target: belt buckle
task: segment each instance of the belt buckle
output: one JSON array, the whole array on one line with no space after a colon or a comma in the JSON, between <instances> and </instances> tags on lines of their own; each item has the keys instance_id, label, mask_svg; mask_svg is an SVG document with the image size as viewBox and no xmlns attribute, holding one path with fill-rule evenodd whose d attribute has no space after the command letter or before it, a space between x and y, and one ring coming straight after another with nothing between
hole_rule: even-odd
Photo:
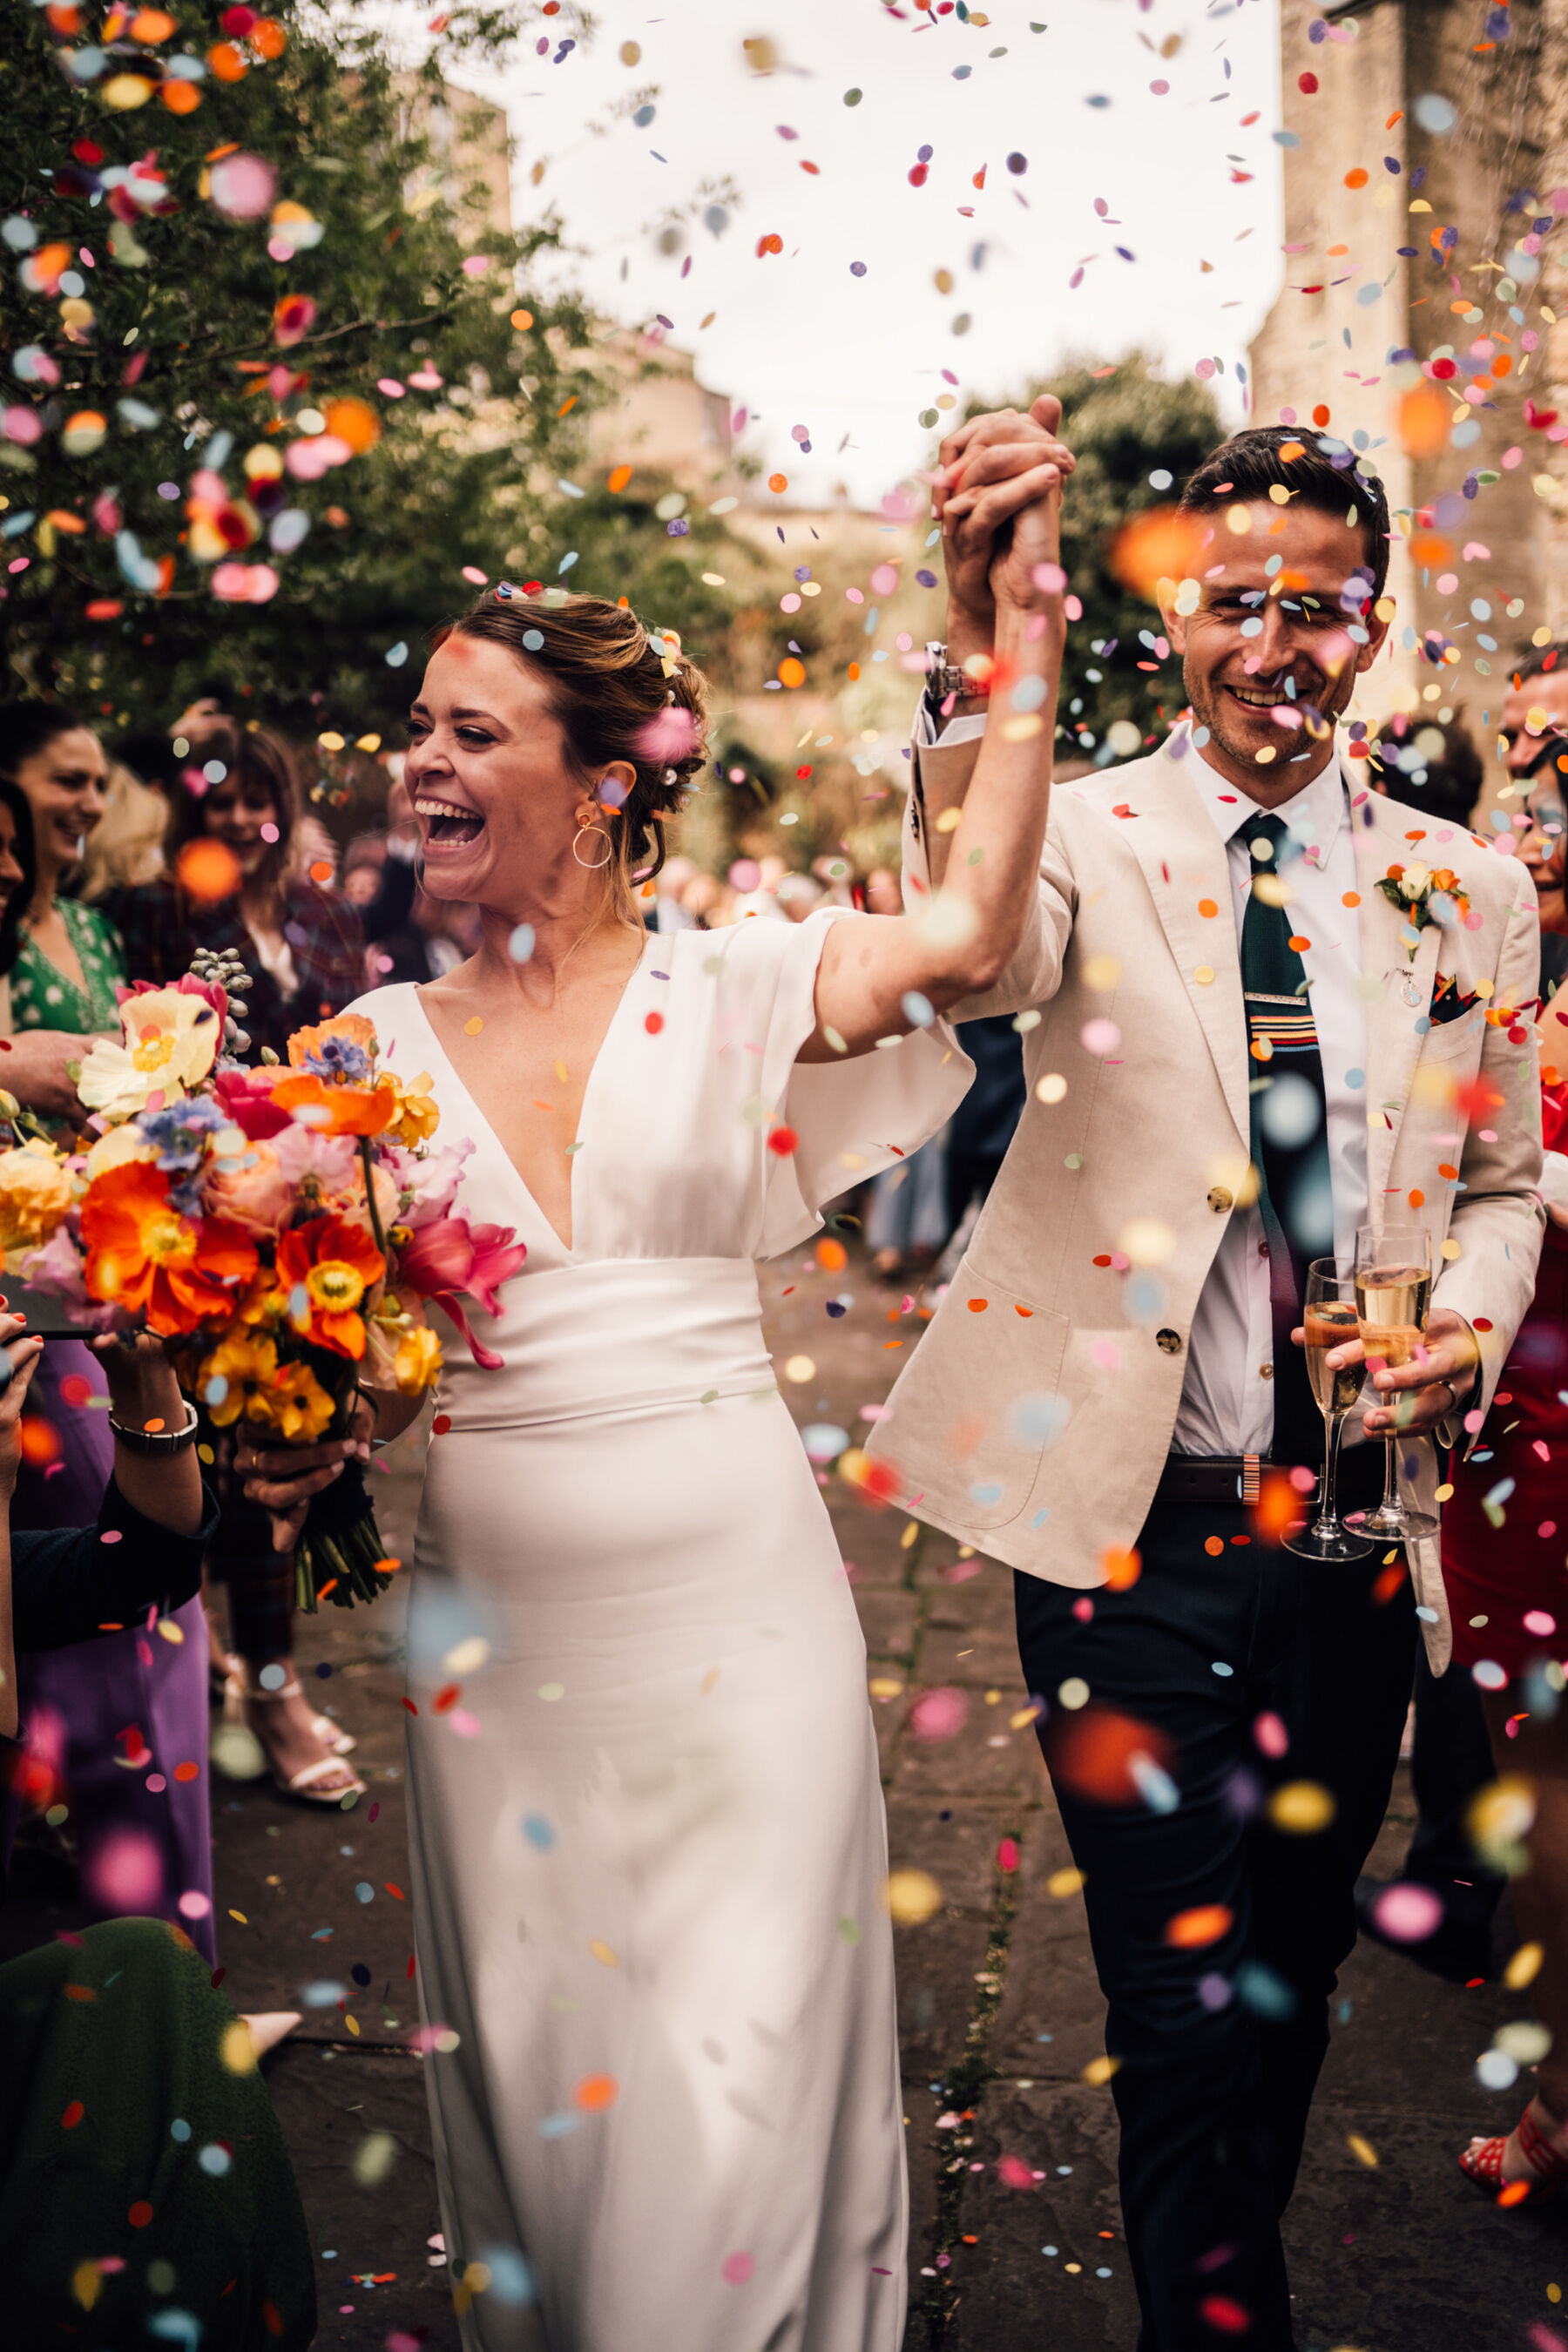
<instances>
[{"instance_id":1,"label":"belt buckle","mask_svg":"<svg viewBox=\"0 0 1568 2352\"><path fill-rule=\"evenodd\" d=\"M1245 1507L1258 1504L1260 1491L1260 1456L1252 1453L1245 1453L1242 1457L1243 1468L1238 1482L1239 1496Z\"/></svg>"}]
</instances>

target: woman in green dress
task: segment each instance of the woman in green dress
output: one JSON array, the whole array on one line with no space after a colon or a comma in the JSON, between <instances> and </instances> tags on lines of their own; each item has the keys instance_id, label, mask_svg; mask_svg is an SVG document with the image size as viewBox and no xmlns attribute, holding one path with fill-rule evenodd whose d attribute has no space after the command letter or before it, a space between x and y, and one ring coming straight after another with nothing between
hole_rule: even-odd
<instances>
[{"instance_id":1,"label":"woman in green dress","mask_svg":"<svg viewBox=\"0 0 1568 2352\"><path fill-rule=\"evenodd\" d=\"M33 816L37 877L34 897L24 923L22 947L11 978L11 1028L18 1034L44 1031L84 1036L121 1032L115 988L127 978L119 936L100 912L59 892L62 880L80 864L88 837L103 814L107 757L93 730L63 706L25 702L0 712L0 764L26 793Z\"/></svg>"}]
</instances>

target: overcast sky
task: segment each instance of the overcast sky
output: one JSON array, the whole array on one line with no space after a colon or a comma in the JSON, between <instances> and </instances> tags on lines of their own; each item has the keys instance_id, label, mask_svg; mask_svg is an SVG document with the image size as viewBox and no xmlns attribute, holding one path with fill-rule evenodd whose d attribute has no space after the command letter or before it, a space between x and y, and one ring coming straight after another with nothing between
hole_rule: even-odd
<instances>
[{"instance_id":1,"label":"overcast sky","mask_svg":"<svg viewBox=\"0 0 1568 2352\"><path fill-rule=\"evenodd\" d=\"M561 268L605 313L633 324L664 314L706 383L750 412L743 443L812 500L843 480L867 504L930 457L932 438L917 419L944 392L1000 398L1073 352L1110 359L1141 341L1175 376L1206 355L1225 362L1215 387L1234 421L1241 416L1235 370L1280 282L1278 5L1262 0L990 0L985 27L852 0L668 0L661 12L596 0L597 31L555 64L560 41L575 34L569 5L548 22L549 55L525 47L504 73L463 78L506 105L519 149L513 207L521 223L552 203L574 247ZM652 229L710 183L729 179L740 197L720 237L694 220L674 256L661 254ZM616 101L655 83L654 119L609 122ZM756 73L742 43L771 43L773 70ZM931 151L924 185L909 184L922 147ZM759 259L757 241L771 235L783 249ZM810 434L806 457L791 438L796 425Z\"/></svg>"}]
</instances>

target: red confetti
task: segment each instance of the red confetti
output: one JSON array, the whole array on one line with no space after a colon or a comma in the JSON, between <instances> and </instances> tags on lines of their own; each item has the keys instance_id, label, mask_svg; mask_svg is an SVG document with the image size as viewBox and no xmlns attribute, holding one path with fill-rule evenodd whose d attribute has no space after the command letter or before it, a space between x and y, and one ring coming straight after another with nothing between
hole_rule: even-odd
<instances>
[{"instance_id":1,"label":"red confetti","mask_svg":"<svg viewBox=\"0 0 1568 2352\"><path fill-rule=\"evenodd\" d=\"M438 1413L432 1422L432 1434L438 1435L447 1433L452 1425L450 1416L445 1413Z\"/></svg>"},{"instance_id":2,"label":"red confetti","mask_svg":"<svg viewBox=\"0 0 1568 2352\"><path fill-rule=\"evenodd\" d=\"M61 2127L66 2130L73 2129L81 2120L85 2113L84 2104L79 2100L74 2100L68 2104L61 2116Z\"/></svg>"},{"instance_id":3,"label":"red confetti","mask_svg":"<svg viewBox=\"0 0 1568 2352\"><path fill-rule=\"evenodd\" d=\"M648 1034L656 1035L662 1031L664 1024L664 1016L657 1011L651 1011L645 1017L645 1028Z\"/></svg>"},{"instance_id":4,"label":"red confetti","mask_svg":"<svg viewBox=\"0 0 1568 2352\"><path fill-rule=\"evenodd\" d=\"M149 2226L153 2217L153 2209L151 2203L143 2200L133 2202L129 2209L127 2218L131 2228L141 2229Z\"/></svg>"},{"instance_id":5,"label":"red confetti","mask_svg":"<svg viewBox=\"0 0 1568 2352\"><path fill-rule=\"evenodd\" d=\"M431 1702L433 1713L441 1714L450 1711L461 1695L461 1686L456 1684L450 1684L442 1687L436 1695Z\"/></svg>"},{"instance_id":6,"label":"red confetti","mask_svg":"<svg viewBox=\"0 0 1568 2352\"><path fill-rule=\"evenodd\" d=\"M797 1132L786 1125L780 1125L772 1131L767 1139L767 1149L780 1156L788 1156L797 1149L799 1139Z\"/></svg>"},{"instance_id":7,"label":"red confetti","mask_svg":"<svg viewBox=\"0 0 1568 2352\"><path fill-rule=\"evenodd\" d=\"M417 1716L419 1711L416 1703L405 1696L402 1699L403 1706L411 1715Z\"/></svg>"}]
</instances>

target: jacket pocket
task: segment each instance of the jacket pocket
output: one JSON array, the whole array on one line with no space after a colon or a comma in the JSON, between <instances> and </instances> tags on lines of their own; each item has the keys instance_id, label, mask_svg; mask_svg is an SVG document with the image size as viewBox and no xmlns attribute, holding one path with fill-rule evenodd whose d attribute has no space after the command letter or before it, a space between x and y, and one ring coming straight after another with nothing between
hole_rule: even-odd
<instances>
[{"instance_id":1,"label":"jacket pocket","mask_svg":"<svg viewBox=\"0 0 1568 2352\"><path fill-rule=\"evenodd\" d=\"M1071 1408L1058 1391L1070 1320L984 1276L967 1255L895 1389L889 1414L879 1427L878 1451L887 1455L903 1475L910 1507L917 1512L922 1496L960 1527L977 1531L1000 1528L1016 1518L1027 1504L1042 1454L1066 1430Z\"/></svg>"}]
</instances>

